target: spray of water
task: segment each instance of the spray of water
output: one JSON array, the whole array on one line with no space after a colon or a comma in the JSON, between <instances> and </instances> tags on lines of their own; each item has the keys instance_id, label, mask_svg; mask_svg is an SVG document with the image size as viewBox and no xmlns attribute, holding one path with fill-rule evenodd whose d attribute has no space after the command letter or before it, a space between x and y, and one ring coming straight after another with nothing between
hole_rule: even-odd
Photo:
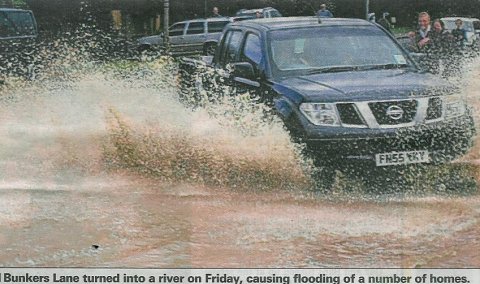
<instances>
[{"instance_id":1,"label":"spray of water","mask_svg":"<svg viewBox=\"0 0 480 284\"><path fill-rule=\"evenodd\" d=\"M22 134L27 134L21 139L35 145L35 150L11 148L8 153L14 156L10 162L13 168L25 167L29 159L51 165L43 168L41 175L55 176L62 171L76 169L77 174L116 169L124 169L172 183L189 183L240 188L275 189L306 188L310 186L308 167L302 158L297 145L291 143L288 134L277 120L265 120L265 107L250 100L247 94L229 99L224 98L200 108L192 109L181 103L178 98L178 83L175 63L165 57L144 61L119 60L102 63L94 61L91 56L80 49L63 43L58 45L54 62L44 67L43 72L32 81L13 76L7 77L1 91L3 113L8 116L4 125L4 139L11 139ZM33 176L40 175L39 170L32 170Z\"/></svg>"}]
</instances>

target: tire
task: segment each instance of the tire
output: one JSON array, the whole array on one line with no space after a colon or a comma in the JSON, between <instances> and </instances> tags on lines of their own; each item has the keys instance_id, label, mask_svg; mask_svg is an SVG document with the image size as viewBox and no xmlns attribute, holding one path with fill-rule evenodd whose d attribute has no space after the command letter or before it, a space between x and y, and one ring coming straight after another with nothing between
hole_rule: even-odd
<instances>
[{"instance_id":1,"label":"tire","mask_svg":"<svg viewBox=\"0 0 480 284\"><path fill-rule=\"evenodd\" d=\"M140 52L151 51L152 49L151 45L146 44L142 44L144 45L140 45L138 48L139 53Z\"/></svg>"},{"instance_id":2,"label":"tire","mask_svg":"<svg viewBox=\"0 0 480 284\"><path fill-rule=\"evenodd\" d=\"M207 56L214 56L216 51L217 44L212 42L208 42L210 43L206 43L204 47L204 55Z\"/></svg>"},{"instance_id":3,"label":"tire","mask_svg":"<svg viewBox=\"0 0 480 284\"><path fill-rule=\"evenodd\" d=\"M200 94L202 90L202 82L198 80L198 73L195 69L190 66L184 65L180 65L178 77L179 77L179 98L182 103L186 106L191 108L195 108L200 106L201 102L200 98Z\"/></svg>"},{"instance_id":4,"label":"tire","mask_svg":"<svg viewBox=\"0 0 480 284\"><path fill-rule=\"evenodd\" d=\"M317 167L314 175L315 187L317 191L323 192L327 193L332 191L333 188L336 181L337 173L337 169L333 167L327 166L320 166L322 167Z\"/></svg>"}]
</instances>

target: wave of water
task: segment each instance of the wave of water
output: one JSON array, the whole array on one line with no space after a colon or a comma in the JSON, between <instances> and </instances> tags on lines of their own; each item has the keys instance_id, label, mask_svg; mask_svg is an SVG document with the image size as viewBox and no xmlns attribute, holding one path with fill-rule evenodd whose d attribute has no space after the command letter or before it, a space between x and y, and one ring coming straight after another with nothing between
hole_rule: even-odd
<instances>
[{"instance_id":1,"label":"wave of water","mask_svg":"<svg viewBox=\"0 0 480 284\"><path fill-rule=\"evenodd\" d=\"M99 172L122 168L173 183L185 182L199 184L259 189L272 188L306 188L310 182L308 167L300 154L299 147L291 142L288 134L277 120L266 122L262 106L248 101L246 97L238 96L204 108L192 109L187 107L178 100L178 84L174 64L164 58L148 62L122 61L98 65L83 60L74 65L70 59L63 58L37 81L27 81L16 78L9 78L0 95L3 120L0 130L4 146L4 164L8 164L10 174L5 174L12 180L18 170L29 171L29 177L56 176L62 171ZM32 162L43 167L31 166Z\"/></svg>"}]
</instances>

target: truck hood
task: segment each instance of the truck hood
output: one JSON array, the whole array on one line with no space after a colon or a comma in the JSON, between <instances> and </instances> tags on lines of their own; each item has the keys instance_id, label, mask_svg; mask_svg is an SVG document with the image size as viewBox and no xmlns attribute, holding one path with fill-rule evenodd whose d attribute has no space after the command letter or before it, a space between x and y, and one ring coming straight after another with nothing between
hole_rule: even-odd
<instances>
[{"instance_id":1,"label":"truck hood","mask_svg":"<svg viewBox=\"0 0 480 284\"><path fill-rule=\"evenodd\" d=\"M377 70L327 73L286 78L276 84L280 92L285 93L281 89L293 91L295 97L295 101L318 101L327 102L373 100L394 99L410 98L416 96L423 96L434 93L440 95L443 93L451 93L454 89L452 85L445 81L431 74L394 69L396 70Z\"/></svg>"}]
</instances>

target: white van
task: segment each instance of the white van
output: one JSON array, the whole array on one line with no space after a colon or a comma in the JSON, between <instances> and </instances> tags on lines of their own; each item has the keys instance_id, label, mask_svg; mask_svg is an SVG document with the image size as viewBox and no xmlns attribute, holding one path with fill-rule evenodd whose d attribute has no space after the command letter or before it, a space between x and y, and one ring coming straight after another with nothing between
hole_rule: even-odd
<instances>
[{"instance_id":1,"label":"white van","mask_svg":"<svg viewBox=\"0 0 480 284\"><path fill-rule=\"evenodd\" d=\"M463 29L465 29L467 37L466 44L468 46L472 46L479 43L480 37L480 20L475 18L457 17L446 17L441 19L445 24L445 29L449 31L456 29L456 26L455 21L458 19L462 20L463 24Z\"/></svg>"}]
</instances>

